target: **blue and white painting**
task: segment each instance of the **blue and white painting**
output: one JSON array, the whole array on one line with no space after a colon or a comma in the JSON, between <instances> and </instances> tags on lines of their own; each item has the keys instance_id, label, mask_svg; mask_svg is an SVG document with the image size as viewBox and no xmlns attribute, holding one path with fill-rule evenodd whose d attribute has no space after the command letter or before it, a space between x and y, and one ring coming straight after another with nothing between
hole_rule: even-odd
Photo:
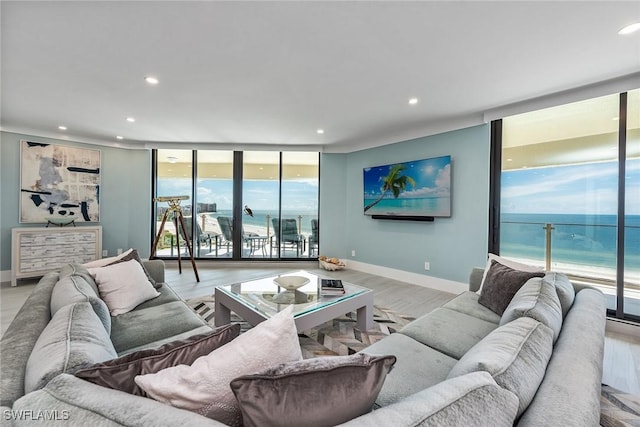
<instances>
[{"instance_id":1,"label":"blue and white painting","mask_svg":"<svg viewBox=\"0 0 640 427\"><path fill-rule=\"evenodd\" d=\"M100 188L100 150L95 150L21 140L21 184L20 207L20 223L41 223L96 222L100 220L99 198Z\"/></svg>"},{"instance_id":2,"label":"blue and white painting","mask_svg":"<svg viewBox=\"0 0 640 427\"><path fill-rule=\"evenodd\" d=\"M434 158L365 168L363 172L364 202L364 215L370 215L451 217L451 156L446 156Z\"/></svg>"}]
</instances>

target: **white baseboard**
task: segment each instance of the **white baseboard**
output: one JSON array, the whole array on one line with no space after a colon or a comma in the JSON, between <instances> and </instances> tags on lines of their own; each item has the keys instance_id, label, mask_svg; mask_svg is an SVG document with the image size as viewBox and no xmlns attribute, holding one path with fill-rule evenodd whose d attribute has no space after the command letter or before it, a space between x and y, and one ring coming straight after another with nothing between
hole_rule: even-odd
<instances>
[{"instance_id":1,"label":"white baseboard","mask_svg":"<svg viewBox=\"0 0 640 427\"><path fill-rule=\"evenodd\" d=\"M455 294L459 294L468 290L468 284L410 272L386 267L369 264L351 260L345 260L348 268L400 281L441 291Z\"/></svg>"}]
</instances>

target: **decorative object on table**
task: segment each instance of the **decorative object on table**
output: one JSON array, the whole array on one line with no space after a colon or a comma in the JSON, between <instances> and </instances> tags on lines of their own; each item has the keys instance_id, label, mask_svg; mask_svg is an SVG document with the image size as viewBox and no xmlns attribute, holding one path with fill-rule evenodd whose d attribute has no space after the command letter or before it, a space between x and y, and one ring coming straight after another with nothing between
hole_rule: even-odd
<instances>
[{"instance_id":1,"label":"decorative object on table","mask_svg":"<svg viewBox=\"0 0 640 427\"><path fill-rule=\"evenodd\" d=\"M197 283L200 281L193 254L192 246L189 237L190 233L188 233L183 214L180 206L181 200L188 200L190 196L183 195L179 196L164 196L152 199L156 202L168 202L169 208L164 212L160 227L154 240L151 252L150 259L154 258L156 253L156 249L160 240L163 235L163 232L166 221L170 214L173 216L173 220L176 232L178 231L180 226L182 228L182 232L196 278ZM179 273L182 273L180 250L178 250L177 259L178 259ZM178 248L180 245L180 233L176 233L177 244Z\"/></svg>"},{"instance_id":2,"label":"decorative object on table","mask_svg":"<svg viewBox=\"0 0 640 427\"><path fill-rule=\"evenodd\" d=\"M297 291L301 287L310 282L309 278L302 276L292 275L290 276L282 276L278 277L273 280L276 285L285 289L285 291L277 293L273 295L265 295L266 298L278 304L297 304L309 302L309 297L306 293Z\"/></svg>"},{"instance_id":3,"label":"decorative object on table","mask_svg":"<svg viewBox=\"0 0 640 427\"><path fill-rule=\"evenodd\" d=\"M100 222L99 202L101 155L101 150L81 148L21 140L20 177L20 223L55 223L52 218L59 219L72 218L77 222Z\"/></svg>"},{"instance_id":4,"label":"decorative object on table","mask_svg":"<svg viewBox=\"0 0 640 427\"><path fill-rule=\"evenodd\" d=\"M341 280L337 279L321 279L320 293L322 297L323 296L343 295L345 292L345 290Z\"/></svg>"},{"instance_id":5,"label":"decorative object on table","mask_svg":"<svg viewBox=\"0 0 640 427\"><path fill-rule=\"evenodd\" d=\"M320 267L326 270L333 271L339 270L343 269L346 265L344 262L337 258L334 257L330 258L322 255L318 257Z\"/></svg>"},{"instance_id":6,"label":"decorative object on table","mask_svg":"<svg viewBox=\"0 0 640 427\"><path fill-rule=\"evenodd\" d=\"M289 276L282 276L278 277L273 280L275 284L289 291L293 291L306 284L310 282L309 278L302 276L293 275Z\"/></svg>"}]
</instances>

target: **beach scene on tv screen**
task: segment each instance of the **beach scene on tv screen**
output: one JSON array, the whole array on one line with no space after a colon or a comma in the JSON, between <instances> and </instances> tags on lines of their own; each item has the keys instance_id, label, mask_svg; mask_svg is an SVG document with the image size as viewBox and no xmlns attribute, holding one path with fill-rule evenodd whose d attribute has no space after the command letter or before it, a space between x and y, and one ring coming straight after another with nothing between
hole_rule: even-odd
<instances>
[{"instance_id":1,"label":"beach scene on tv screen","mask_svg":"<svg viewBox=\"0 0 640 427\"><path fill-rule=\"evenodd\" d=\"M364 186L364 215L449 217L451 213L451 156L446 156L364 168L363 172Z\"/></svg>"}]
</instances>

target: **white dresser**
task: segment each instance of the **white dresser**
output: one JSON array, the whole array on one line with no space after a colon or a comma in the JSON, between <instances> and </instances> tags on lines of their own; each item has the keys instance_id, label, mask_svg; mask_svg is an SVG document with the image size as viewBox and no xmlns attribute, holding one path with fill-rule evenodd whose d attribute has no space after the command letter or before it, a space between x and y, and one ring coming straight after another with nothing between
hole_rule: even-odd
<instances>
[{"instance_id":1,"label":"white dresser","mask_svg":"<svg viewBox=\"0 0 640 427\"><path fill-rule=\"evenodd\" d=\"M52 227L24 228L20 227L12 229L12 273L11 282L12 286L17 286L17 279L31 277L37 277L70 263L84 263L101 258L102 246L102 226L79 226L77 227Z\"/></svg>"}]
</instances>

